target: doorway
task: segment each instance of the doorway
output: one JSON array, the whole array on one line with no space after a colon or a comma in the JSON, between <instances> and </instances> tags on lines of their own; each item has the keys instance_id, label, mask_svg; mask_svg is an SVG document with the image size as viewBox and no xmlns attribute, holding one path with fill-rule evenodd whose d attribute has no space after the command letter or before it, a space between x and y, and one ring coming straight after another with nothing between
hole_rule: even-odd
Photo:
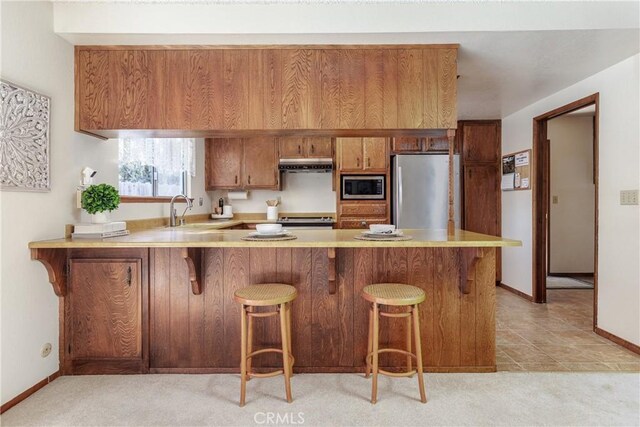
<instances>
[{"instance_id":1,"label":"doorway","mask_svg":"<svg viewBox=\"0 0 640 427\"><path fill-rule=\"evenodd\" d=\"M597 316L597 250L598 228L597 220L598 212L598 141L599 95L596 93L533 118L533 170L533 206L533 301L539 303L547 303L547 278L550 273L565 273L560 271L554 271L562 261L554 260L553 231L553 211L557 214L556 221L564 221L561 211L556 209L561 202L557 187L552 185L552 169L558 171L557 164L552 168L552 152L550 139L550 121L580 111L593 110L590 116L592 123L592 164L591 168L593 185L592 208L587 215L592 217L592 226L593 238L586 241L592 241L593 295L593 325L595 329ZM562 255L557 252L567 250L556 245L555 255ZM555 178L561 178L561 173ZM554 123L551 127L553 133Z\"/></svg>"}]
</instances>

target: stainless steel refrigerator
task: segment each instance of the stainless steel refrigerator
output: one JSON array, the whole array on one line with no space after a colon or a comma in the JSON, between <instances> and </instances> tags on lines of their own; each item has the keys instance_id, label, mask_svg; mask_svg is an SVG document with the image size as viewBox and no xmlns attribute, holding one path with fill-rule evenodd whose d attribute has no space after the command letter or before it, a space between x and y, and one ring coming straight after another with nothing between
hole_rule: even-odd
<instances>
[{"instance_id":1,"label":"stainless steel refrigerator","mask_svg":"<svg viewBox=\"0 0 640 427\"><path fill-rule=\"evenodd\" d=\"M449 201L448 190L449 168L449 158L447 154L417 154L415 155L395 155L392 162L392 191L393 223L399 228L415 228L446 229L448 220L448 207ZM460 155L454 155L454 217L456 228L460 228L461 220L461 198Z\"/></svg>"}]
</instances>

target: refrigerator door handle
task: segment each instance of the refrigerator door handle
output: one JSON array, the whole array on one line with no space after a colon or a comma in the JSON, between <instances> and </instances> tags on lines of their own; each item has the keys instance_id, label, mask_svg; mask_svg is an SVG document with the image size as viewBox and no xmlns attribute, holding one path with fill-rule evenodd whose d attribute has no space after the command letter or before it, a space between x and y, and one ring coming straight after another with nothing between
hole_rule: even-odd
<instances>
[{"instance_id":1,"label":"refrigerator door handle","mask_svg":"<svg viewBox=\"0 0 640 427\"><path fill-rule=\"evenodd\" d=\"M402 174L402 167L398 166L398 174L397 183L398 187L397 191L398 197L398 216L402 209L403 199L403 195Z\"/></svg>"}]
</instances>

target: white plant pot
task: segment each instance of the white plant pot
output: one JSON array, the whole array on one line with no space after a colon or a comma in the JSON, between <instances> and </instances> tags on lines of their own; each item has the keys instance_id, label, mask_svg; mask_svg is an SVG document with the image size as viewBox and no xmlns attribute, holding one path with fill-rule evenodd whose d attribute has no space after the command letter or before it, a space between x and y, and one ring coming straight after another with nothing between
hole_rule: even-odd
<instances>
[{"instance_id":1,"label":"white plant pot","mask_svg":"<svg viewBox=\"0 0 640 427\"><path fill-rule=\"evenodd\" d=\"M91 222L93 223L100 224L109 222L109 219L108 212L104 211L106 212L100 212L91 215Z\"/></svg>"}]
</instances>

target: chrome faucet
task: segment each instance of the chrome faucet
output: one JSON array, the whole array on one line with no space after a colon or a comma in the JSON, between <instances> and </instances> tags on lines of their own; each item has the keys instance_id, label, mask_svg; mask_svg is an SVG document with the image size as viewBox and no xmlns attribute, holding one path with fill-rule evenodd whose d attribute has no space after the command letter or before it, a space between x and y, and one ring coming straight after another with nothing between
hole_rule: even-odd
<instances>
[{"instance_id":1,"label":"chrome faucet","mask_svg":"<svg viewBox=\"0 0 640 427\"><path fill-rule=\"evenodd\" d=\"M187 205L179 221L179 225L184 225L185 221L184 216L187 210L192 208L192 201L186 196L182 194L177 195L173 196L170 202L170 222L169 227L176 227L177 219L177 214L174 208L174 203L177 198L182 198L186 201Z\"/></svg>"}]
</instances>

